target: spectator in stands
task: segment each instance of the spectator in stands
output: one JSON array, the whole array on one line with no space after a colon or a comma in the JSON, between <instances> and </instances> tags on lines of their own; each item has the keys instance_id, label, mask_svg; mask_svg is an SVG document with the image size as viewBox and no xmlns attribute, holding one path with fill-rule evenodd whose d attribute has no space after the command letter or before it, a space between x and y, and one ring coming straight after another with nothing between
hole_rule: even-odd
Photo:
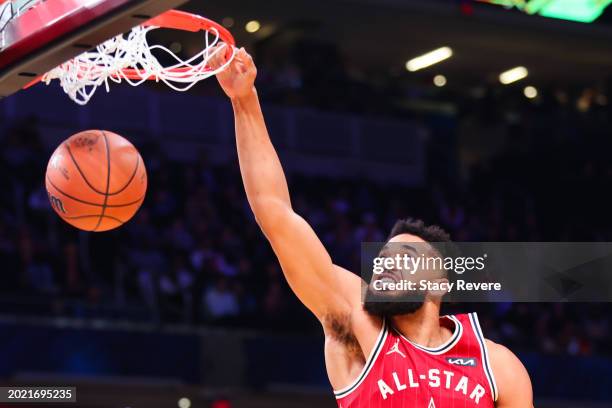
<instances>
[{"instance_id":1,"label":"spectator in stands","mask_svg":"<svg viewBox=\"0 0 612 408\"><path fill-rule=\"evenodd\" d=\"M237 295L231 288L226 277L218 277L213 285L206 289L203 297L204 307L205 307L204 314L215 320L230 317L234 317L238 315L240 311Z\"/></svg>"}]
</instances>

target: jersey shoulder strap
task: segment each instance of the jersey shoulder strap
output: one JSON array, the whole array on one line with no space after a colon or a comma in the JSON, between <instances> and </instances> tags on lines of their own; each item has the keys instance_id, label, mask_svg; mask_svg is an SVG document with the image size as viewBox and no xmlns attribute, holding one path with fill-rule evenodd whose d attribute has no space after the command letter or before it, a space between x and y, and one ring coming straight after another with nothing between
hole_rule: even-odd
<instances>
[{"instance_id":1,"label":"jersey shoulder strap","mask_svg":"<svg viewBox=\"0 0 612 408\"><path fill-rule=\"evenodd\" d=\"M461 322L464 327L463 344L471 349L471 345L476 344L478 347L478 351L482 370L490 388L494 401L496 401L498 396L497 388L490 361L490 358L483 333L476 313L471 313L467 314L462 314L454 315L455 318Z\"/></svg>"}]
</instances>

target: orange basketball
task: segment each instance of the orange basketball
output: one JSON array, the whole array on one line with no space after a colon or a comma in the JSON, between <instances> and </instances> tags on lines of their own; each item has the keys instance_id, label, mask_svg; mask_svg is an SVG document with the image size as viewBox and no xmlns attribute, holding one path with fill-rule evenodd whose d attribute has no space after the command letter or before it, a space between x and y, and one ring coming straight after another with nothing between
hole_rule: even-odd
<instances>
[{"instance_id":1,"label":"orange basketball","mask_svg":"<svg viewBox=\"0 0 612 408\"><path fill-rule=\"evenodd\" d=\"M128 221L137 211L144 199L147 186L147 178L145 166L139 153L133 145L124 138L114 133L102 130L87 130L71 136L56 149L49 161L46 174L46 187L51 204L56 213L69 224L86 231L104 231L116 228Z\"/></svg>"}]
</instances>

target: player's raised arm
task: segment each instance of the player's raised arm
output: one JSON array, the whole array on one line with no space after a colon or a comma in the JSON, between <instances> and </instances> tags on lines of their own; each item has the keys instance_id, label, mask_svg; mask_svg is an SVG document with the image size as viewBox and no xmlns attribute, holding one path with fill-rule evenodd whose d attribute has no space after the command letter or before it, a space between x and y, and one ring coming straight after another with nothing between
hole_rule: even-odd
<instances>
[{"instance_id":1,"label":"player's raised arm","mask_svg":"<svg viewBox=\"0 0 612 408\"><path fill-rule=\"evenodd\" d=\"M359 278L352 274L333 265L330 256L308 223L292 209L287 183L278 157L269 137L254 85L256 74L256 68L251 57L243 48L237 51L234 60L226 70L217 75L220 85L231 100L234 112L237 147L241 174L249 203L259 225L271 244L290 286L299 298L320 320L331 313L349 312L352 303L359 300ZM220 57L212 63L217 66L221 64Z\"/></svg>"}]
</instances>

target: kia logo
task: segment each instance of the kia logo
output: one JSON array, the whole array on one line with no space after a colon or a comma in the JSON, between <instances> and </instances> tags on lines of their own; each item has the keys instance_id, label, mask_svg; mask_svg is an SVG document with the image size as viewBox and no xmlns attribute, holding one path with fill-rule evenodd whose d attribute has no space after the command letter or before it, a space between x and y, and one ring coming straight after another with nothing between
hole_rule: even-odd
<instances>
[{"instance_id":1,"label":"kia logo","mask_svg":"<svg viewBox=\"0 0 612 408\"><path fill-rule=\"evenodd\" d=\"M475 367L476 365L476 359L474 358L461 358L447 357L447 362L454 365L471 367Z\"/></svg>"}]
</instances>

